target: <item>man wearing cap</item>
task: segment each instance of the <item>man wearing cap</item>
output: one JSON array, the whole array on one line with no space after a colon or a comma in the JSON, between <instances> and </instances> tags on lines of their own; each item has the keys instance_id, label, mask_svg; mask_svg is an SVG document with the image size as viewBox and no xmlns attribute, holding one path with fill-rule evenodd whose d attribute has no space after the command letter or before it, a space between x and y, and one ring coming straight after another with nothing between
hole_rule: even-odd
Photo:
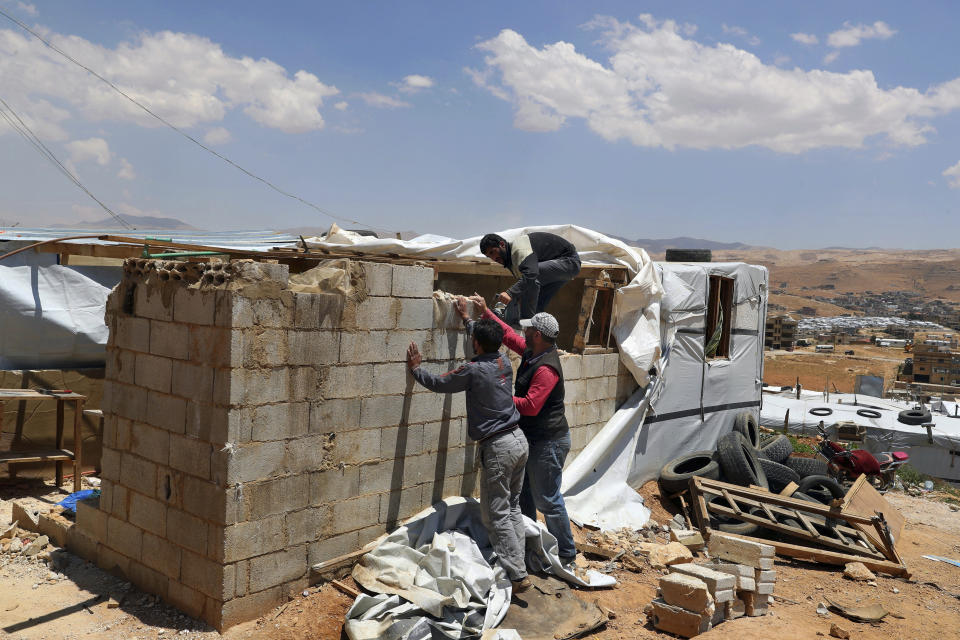
<instances>
[{"instance_id":1,"label":"man wearing cap","mask_svg":"<svg viewBox=\"0 0 960 640\"><path fill-rule=\"evenodd\" d=\"M483 312L482 318L496 320L504 329L503 344L522 357L516 376L513 401L520 414L519 426L526 437L529 447L524 483L520 498L520 507L523 514L535 521L538 510L543 514L547 529L557 540L559 558L566 565L575 559L577 554L561 490L562 469L572 443L564 410L564 389L563 374L556 346L559 325L553 315L543 312L537 313L532 318L519 321L525 332L521 337L489 310L481 296L474 296L469 299Z\"/></svg>"},{"instance_id":2,"label":"man wearing cap","mask_svg":"<svg viewBox=\"0 0 960 640\"><path fill-rule=\"evenodd\" d=\"M564 284L577 276L581 268L580 256L573 244L560 236L545 232L534 232L520 235L511 242L496 234L487 234L480 240L480 250L485 256L507 268L519 280L506 291L498 294L498 300L508 305L515 298L519 304L520 319L529 319L536 313L544 311L552 298Z\"/></svg>"}]
</instances>

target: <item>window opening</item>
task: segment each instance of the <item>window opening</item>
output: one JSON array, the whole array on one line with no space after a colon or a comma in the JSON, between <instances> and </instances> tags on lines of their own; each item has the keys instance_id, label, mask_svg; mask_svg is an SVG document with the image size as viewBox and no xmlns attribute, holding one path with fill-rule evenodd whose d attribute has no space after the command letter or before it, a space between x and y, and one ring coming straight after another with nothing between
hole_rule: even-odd
<instances>
[{"instance_id":1,"label":"window opening","mask_svg":"<svg viewBox=\"0 0 960 640\"><path fill-rule=\"evenodd\" d=\"M705 338L705 359L730 358L730 338L732 321L733 279L721 276L711 275L709 279L709 286Z\"/></svg>"}]
</instances>

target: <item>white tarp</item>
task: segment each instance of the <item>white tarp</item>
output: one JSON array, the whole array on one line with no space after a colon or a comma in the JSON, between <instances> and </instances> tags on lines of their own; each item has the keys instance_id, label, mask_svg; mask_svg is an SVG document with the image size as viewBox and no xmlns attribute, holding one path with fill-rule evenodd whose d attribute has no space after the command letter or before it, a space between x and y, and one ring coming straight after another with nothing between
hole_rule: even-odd
<instances>
[{"instance_id":1,"label":"white tarp","mask_svg":"<svg viewBox=\"0 0 960 640\"><path fill-rule=\"evenodd\" d=\"M56 255L27 251L0 262L0 369L34 369L103 366L108 330L104 322L105 302L111 289L121 278L121 269L116 267L77 267L56 264Z\"/></svg>"},{"instance_id":2,"label":"white tarp","mask_svg":"<svg viewBox=\"0 0 960 640\"><path fill-rule=\"evenodd\" d=\"M506 615L511 600L511 583L497 562L480 515L479 502L469 498L456 497L444 500L416 515L403 526L370 545L371 549L354 568L352 576L359 584L378 595L360 594L346 615L345 631L350 640L423 640L440 637L455 638L479 636L483 631L496 627ZM582 577L566 571L559 562L556 539L541 525L525 518L527 547L526 565L529 571L550 573L574 584L594 587L615 585L615 578L590 570Z\"/></svg>"},{"instance_id":3,"label":"white tarp","mask_svg":"<svg viewBox=\"0 0 960 640\"><path fill-rule=\"evenodd\" d=\"M931 413L931 421L934 425L929 436L925 427L905 424L898 421L899 411L916 408L915 404L859 395L830 393L828 401L823 393L804 391L798 400L793 391L779 395L764 393L760 419L760 425L781 431L786 419L789 432L801 435L816 435L819 422L823 421L831 438L837 434L830 427L840 421L852 421L867 428L862 448L873 453L895 450L907 451L910 455L910 464L920 472L932 476L956 481L960 480L960 417L955 417L956 403L938 402ZM819 409L830 410L826 416L809 413Z\"/></svg>"}]
</instances>

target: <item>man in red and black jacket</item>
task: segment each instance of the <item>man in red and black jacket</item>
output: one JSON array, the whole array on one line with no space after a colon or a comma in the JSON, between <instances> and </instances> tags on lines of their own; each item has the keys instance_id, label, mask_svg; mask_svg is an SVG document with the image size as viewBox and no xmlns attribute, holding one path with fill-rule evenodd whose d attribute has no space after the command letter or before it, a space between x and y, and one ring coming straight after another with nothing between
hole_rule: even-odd
<instances>
[{"instance_id":1,"label":"man in red and black jacket","mask_svg":"<svg viewBox=\"0 0 960 640\"><path fill-rule=\"evenodd\" d=\"M532 318L519 322L524 328L524 336L520 336L488 309L482 297L474 296L469 299L482 311L482 320L496 320L504 329L503 344L522 357L516 376L513 401L520 415L519 425L527 440L529 451L520 503L522 513L535 521L538 510L543 514L547 529L557 540L561 563L568 564L576 558L576 550L564 501L561 493L562 469L571 445L570 434L564 411L564 386L562 369L555 342L559 331L558 321L549 313L537 313Z\"/></svg>"}]
</instances>

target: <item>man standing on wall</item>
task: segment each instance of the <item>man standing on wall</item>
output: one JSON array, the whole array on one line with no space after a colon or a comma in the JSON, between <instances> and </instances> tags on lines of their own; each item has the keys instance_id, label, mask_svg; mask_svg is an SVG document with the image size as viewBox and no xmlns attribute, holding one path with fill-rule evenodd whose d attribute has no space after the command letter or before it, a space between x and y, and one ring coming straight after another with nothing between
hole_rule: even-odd
<instances>
[{"instance_id":1,"label":"man standing on wall","mask_svg":"<svg viewBox=\"0 0 960 640\"><path fill-rule=\"evenodd\" d=\"M528 456L528 445L523 433L518 427L520 416L514 404L511 392L512 368L508 358L499 352L505 332L496 321L485 319L470 323L475 356L470 362L441 375L434 375L421 369L421 356L415 343L411 343L407 351L407 365L414 379L429 390L442 393L465 391L468 436L477 442L481 464L481 514L493 548L516 593L524 591L531 586L525 563L525 527L520 508L520 498L524 469ZM469 320L466 302L461 299L456 307L465 321Z\"/></svg>"},{"instance_id":2,"label":"man standing on wall","mask_svg":"<svg viewBox=\"0 0 960 640\"><path fill-rule=\"evenodd\" d=\"M497 321L504 330L503 344L523 358L517 372L513 402L521 415L519 424L529 444L529 454L520 502L522 513L535 521L538 509L543 514L547 529L557 540L559 560L566 565L573 561L577 553L561 490L562 469L571 446L570 434L564 411L564 387L563 374L556 346L556 340L559 330L558 322L552 315L542 312L519 322L524 329L524 337L519 336L488 309L482 297L474 295L470 299L482 312L482 319Z\"/></svg>"},{"instance_id":3,"label":"man standing on wall","mask_svg":"<svg viewBox=\"0 0 960 640\"><path fill-rule=\"evenodd\" d=\"M544 232L535 232L528 234L522 234L510 242L496 234L487 234L481 239L480 250L485 256L507 268L519 280L505 292L498 294L498 300L508 305L514 298L519 302L520 320L531 318L535 313L543 312L552 298L564 284L577 276L581 268L581 261L574 245L560 236Z\"/></svg>"}]
</instances>

